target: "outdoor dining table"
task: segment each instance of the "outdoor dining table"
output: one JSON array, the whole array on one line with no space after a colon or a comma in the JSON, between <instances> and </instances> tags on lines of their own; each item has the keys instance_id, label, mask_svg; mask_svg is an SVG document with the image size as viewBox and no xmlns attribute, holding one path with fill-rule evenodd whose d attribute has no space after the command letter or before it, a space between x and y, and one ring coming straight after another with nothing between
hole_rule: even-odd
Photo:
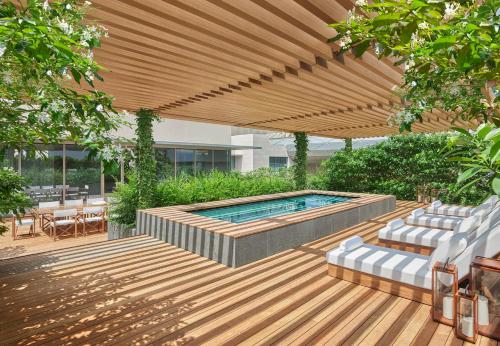
<instances>
[{"instance_id":1,"label":"outdoor dining table","mask_svg":"<svg viewBox=\"0 0 500 346\"><path fill-rule=\"evenodd\" d=\"M46 231L50 223L51 219L48 218L48 215L53 215L54 211L59 210L76 209L80 213L84 210L82 208L102 206L105 210L108 205L108 203L104 201L97 201L90 204L85 204L77 206L67 206L61 205L57 207L49 208L42 208L34 209L34 213L36 218L40 220L41 224L40 224L42 231Z\"/></svg>"}]
</instances>

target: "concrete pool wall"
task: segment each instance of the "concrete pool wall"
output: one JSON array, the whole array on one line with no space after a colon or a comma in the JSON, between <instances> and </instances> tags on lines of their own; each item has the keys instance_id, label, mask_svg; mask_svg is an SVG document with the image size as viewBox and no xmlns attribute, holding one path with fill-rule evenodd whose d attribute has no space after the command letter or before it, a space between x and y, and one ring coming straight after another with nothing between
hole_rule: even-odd
<instances>
[{"instance_id":1,"label":"concrete pool wall","mask_svg":"<svg viewBox=\"0 0 500 346\"><path fill-rule=\"evenodd\" d=\"M297 192L285 193L179 206L137 210L137 226L133 235L146 234L215 261L231 267L238 267L320 238L395 210L396 198L392 196L305 190ZM192 214L191 211L301 195L312 193L351 197L351 200L326 206L260 220L237 224Z\"/></svg>"}]
</instances>

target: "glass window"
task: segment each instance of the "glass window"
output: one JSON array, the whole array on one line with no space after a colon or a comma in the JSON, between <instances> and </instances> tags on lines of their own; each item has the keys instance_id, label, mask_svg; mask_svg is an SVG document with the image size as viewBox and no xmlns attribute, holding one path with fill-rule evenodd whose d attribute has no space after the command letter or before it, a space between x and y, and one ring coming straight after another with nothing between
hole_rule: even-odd
<instances>
[{"instance_id":1,"label":"glass window","mask_svg":"<svg viewBox=\"0 0 500 346\"><path fill-rule=\"evenodd\" d=\"M287 157L269 157L269 167L272 169L276 169L276 170L287 167L288 159Z\"/></svg>"},{"instance_id":2,"label":"glass window","mask_svg":"<svg viewBox=\"0 0 500 346\"><path fill-rule=\"evenodd\" d=\"M193 175L194 173L194 150L180 149L176 149L176 164L177 176L184 174Z\"/></svg>"},{"instance_id":3,"label":"glass window","mask_svg":"<svg viewBox=\"0 0 500 346\"><path fill-rule=\"evenodd\" d=\"M174 176L175 172L174 170L175 164L174 166L175 158L175 153L174 149L170 148L155 148L155 158L157 162L157 174L159 179L163 179Z\"/></svg>"},{"instance_id":4,"label":"glass window","mask_svg":"<svg viewBox=\"0 0 500 346\"><path fill-rule=\"evenodd\" d=\"M213 167L213 152L210 150L196 150L196 174L198 174L211 171Z\"/></svg>"},{"instance_id":5,"label":"glass window","mask_svg":"<svg viewBox=\"0 0 500 346\"><path fill-rule=\"evenodd\" d=\"M66 195L66 199L74 199L85 198L88 196L101 196L101 162L95 158L89 158L88 152L76 145L66 145L66 185L69 185Z\"/></svg>"},{"instance_id":6,"label":"glass window","mask_svg":"<svg viewBox=\"0 0 500 346\"><path fill-rule=\"evenodd\" d=\"M43 187L48 188L63 184L63 145L50 145L38 144L36 146L36 150L22 151L21 168L21 173L25 178L27 185L34 187L42 186Z\"/></svg>"},{"instance_id":7,"label":"glass window","mask_svg":"<svg viewBox=\"0 0 500 346\"><path fill-rule=\"evenodd\" d=\"M229 171L231 168L231 152L228 150L215 150L214 153L214 169L216 169L222 171Z\"/></svg>"}]
</instances>

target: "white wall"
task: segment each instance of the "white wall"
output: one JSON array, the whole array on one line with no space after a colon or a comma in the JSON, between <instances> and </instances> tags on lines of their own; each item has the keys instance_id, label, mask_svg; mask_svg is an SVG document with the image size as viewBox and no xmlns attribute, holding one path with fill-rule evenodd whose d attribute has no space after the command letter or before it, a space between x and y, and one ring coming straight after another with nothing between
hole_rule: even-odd
<instances>
[{"instance_id":1,"label":"white wall","mask_svg":"<svg viewBox=\"0 0 500 346\"><path fill-rule=\"evenodd\" d=\"M229 126L179 120L171 119L162 119L159 123L155 123L153 127L153 135L155 141L182 142L189 143L231 145L231 127ZM131 127L122 127L117 131L116 135L122 137L131 138L135 138L135 116L131 115L125 115L124 118L131 123Z\"/></svg>"},{"instance_id":2,"label":"white wall","mask_svg":"<svg viewBox=\"0 0 500 346\"><path fill-rule=\"evenodd\" d=\"M289 157L285 146L272 144L269 137L269 134L243 134L241 135L236 135L232 136L232 145L252 146L261 147L261 149L239 150L234 150L233 154L235 157L235 169L245 173L256 169L265 167L265 168L269 167L269 156L284 157ZM288 166L292 161L288 158Z\"/></svg>"}]
</instances>

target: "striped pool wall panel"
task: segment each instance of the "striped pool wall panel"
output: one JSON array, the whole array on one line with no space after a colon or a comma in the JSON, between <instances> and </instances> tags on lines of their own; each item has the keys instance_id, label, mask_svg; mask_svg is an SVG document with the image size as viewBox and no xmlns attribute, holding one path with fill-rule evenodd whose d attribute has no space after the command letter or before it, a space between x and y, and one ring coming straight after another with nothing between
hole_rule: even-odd
<instances>
[{"instance_id":1,"label":"striped pool wall panel","mask_svg":"<svg viewBox=\"0 0 500 346\"><path fill-rule=\"evenodd\" d=\"M240 237L236 237L222 233L210 231L188 223L171 220L151 210L137 210L137 228L136 235L145 234L196 254L233 268L248 264L286 250L316 240L395 210L395 197L387 196L352 208L296 223L285 224L275 228Z\"/></svg>"}]
</instances>

